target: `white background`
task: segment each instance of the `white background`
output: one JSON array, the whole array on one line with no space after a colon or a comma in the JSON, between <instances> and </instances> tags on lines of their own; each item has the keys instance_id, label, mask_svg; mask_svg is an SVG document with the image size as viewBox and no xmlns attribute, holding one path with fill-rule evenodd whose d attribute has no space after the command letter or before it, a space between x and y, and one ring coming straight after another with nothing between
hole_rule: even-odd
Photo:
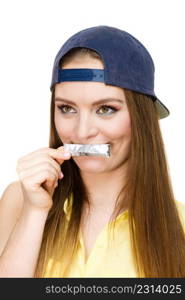
<instances>
[{"instance_id":1,"label":"white background","mask_svg":"<svg viewBox=\"0 0 185 300\"><path fill-rule=\"evenodd\" d=\"M184 94L185 76L185 22L184 13L185 1L175 1L165 0L161 1L135 0L122 1L95 0L91 1L87 0L70 1L54 0L36 0L24 1L18 0L14 1L7 0L0 2L0 79L1 88L0 109L0 140L1 144L0 153L0 196L9 183L18 179L16 168L18 158L42 147L48 147L49 134L50 91L49 89L54 59L58 51L67 38L79 31L92 26L105 25L116 27L129 32L142 42L149 51L154 61L155 67L155 92L158 97L167 107L170 111L170 116L160 121L161 128L166 150L170 173L176 199L185 203L184 185L185 181L185 145L184 141L185 117L185 98Z\"/></svg>"}]
</instances>

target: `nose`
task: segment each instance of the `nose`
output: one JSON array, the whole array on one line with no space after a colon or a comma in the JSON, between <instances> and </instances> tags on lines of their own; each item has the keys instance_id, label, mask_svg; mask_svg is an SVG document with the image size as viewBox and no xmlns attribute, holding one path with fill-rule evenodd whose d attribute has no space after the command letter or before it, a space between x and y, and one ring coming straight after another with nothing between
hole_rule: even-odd
<instances>
[{"instance_id":1,"label":"nose","mask_svg":"<svg viewBox=\"0 0 185 300\"><path fill-rule=\"evenodd\" d=\"M98 134L98 130L96 120L95 120L88 114L84 114L83 112L83 116L82 114L77 121L76 128L74 129L75 137L74 141L75 140L81 143L85 143Z\"/></svg>"}]
</instances>

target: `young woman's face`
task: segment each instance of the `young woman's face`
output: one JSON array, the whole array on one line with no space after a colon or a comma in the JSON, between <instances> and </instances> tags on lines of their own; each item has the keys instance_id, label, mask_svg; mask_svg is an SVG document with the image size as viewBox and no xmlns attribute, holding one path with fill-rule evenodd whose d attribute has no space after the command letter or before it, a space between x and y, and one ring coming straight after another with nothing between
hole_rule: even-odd
<instances>
[{"instance_id":1,"label":"young woman's face","mask_svg":"<svg viewBox=\"0 0 185 300\"><path fill-rule=\"evenodd\" d=\"M82 172L93 173L110 171L122 166L127 159L130 149L131 125L130 118L123 89L118 87L109 85L99 82L82 82L78 81L74 82L62 82L55 85L55 126L62 143L87 144L99 144L110 143L110 157L86 156L72 157ZM74 60L70 63L66 64L62 69L73 68L92 68L103 69L103 65L98 59L87 58L82 61ZM102 100L102 103L97 104L96 102ZM104 100L109 98L109 101Z\"/></svg>"}]
</instances>

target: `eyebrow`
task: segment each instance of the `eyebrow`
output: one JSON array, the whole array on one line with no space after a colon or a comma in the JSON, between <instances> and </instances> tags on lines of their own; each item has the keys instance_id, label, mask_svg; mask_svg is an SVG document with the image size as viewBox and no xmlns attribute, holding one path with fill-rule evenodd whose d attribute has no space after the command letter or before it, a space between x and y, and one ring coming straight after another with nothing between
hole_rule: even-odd
<instances>
[{"instance_id":1,"label":"eyebrow","mask_svg":"<svg viewBox=\"0 0 185 300\"><path fill-rule=\"evenodd\" d=\"M98 104L109 102L116 101L122 104L124 103L124 100L119 99L115 98L104 98L106 99L101 99L97 101L92 104L94 106ZM75 103L70 100L58 97L57 96L54 100L55 102L58 101L65 102L72 105L76 105L76 103Z\"/></svg>"}]
</instances>

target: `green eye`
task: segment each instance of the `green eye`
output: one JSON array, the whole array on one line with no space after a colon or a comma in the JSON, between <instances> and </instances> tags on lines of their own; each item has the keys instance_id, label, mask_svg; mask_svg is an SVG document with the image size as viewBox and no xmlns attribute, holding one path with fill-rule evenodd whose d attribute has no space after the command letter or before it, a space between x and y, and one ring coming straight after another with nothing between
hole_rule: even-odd
<instances>
[{"instance_id":1,"label":"green eye","mask_svg":"<svg viewBox=\"0 0 185 300\"><path fill-rule=\"evenodd\" d=\"M66 113L70 111L70 107L66 106L64 106L63 109L64 112Z\"/></svg>"},{"instance_id":2,"label":"green eye","mask_svg":"<svg viewBox=\"0 0 185 300\"><path fill-rule=\"evenodd\" d=\"M110 111L111 110L113 111L107 114L110 114L114 113L118 110L110 106L105 105L103 106L99 109L103 111L104 112L101 114L106 114L107 111L108 113L108 109Z\"/></svg>"},{"instance_id":3,"label":"green eye","mask_svg":"<svg viewBox=\"0 0 185 300\"><path fill-rule=\"evenodd\" d=\"M61 111L64 115L65 114L69 113L69 112L71 108L70 106L66 105L60 105L62 106L58 106L58 107Z\"/></svg>"},{"instance_id":4,"label":"green eye","mask_svg":"<svg viewBox=\"0 0 185 300\"><path fill-rule=\"evenodd\" d=\"M114 113L119 110L111 106L103 105L99 108L99 112L100 110L104 111L102 113L98 113L98 114L103 115L109 115ZM68 105L61 105L57 107L59 108L57 109L61 110L61 113L64 114L74 113L75 112L70 112L70 109L72 109L72 107Z\"/></svg>"}]
</instances>

